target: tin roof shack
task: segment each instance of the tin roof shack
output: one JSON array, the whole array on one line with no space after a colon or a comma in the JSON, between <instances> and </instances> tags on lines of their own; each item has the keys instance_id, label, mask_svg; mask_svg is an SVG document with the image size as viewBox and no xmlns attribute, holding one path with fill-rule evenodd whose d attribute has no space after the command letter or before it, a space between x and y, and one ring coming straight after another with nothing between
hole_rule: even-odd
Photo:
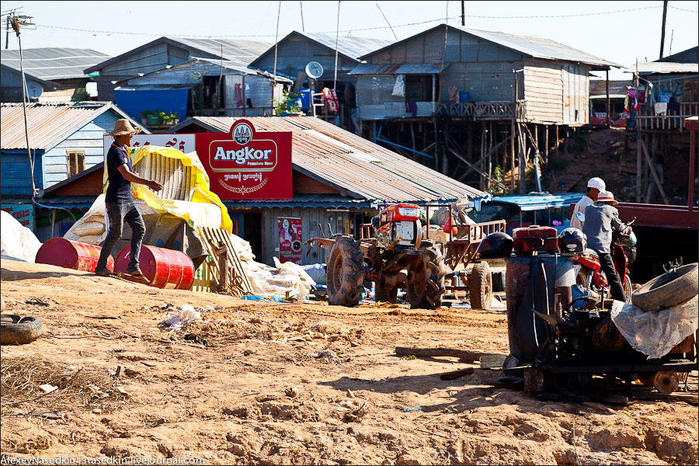
<instances>
[{"instance_id":1,"label":"tin roof shack","mask_svg":"<svg viewBox=\"0 0 699 466\"><path fill-rule=\"evenodd\" d=\"M358 65L350 74L357 77L357 100L360 120L367 127L370 139L389 145L397 151L413 154L445 174L481 182L481 188L491 188L496 167L513 172L517 163L520 192L526 190L523 181L530 146L538 147L545 157L552 142L547 129L553 125L558 142L558 127L573 128L589 123L589 75L591 70L608 70L612 63L545 38L470 29L442 24L362 56L367 63ZM515 177L510 175L510 189L514 189ZM478 155L474 155L474 145L480 145Z\"/></svg>"},{"instance_id":2,"label":"tin roof shack","mask_svg":"<svg viewBox=\"0 0 699 466\"><path fill-rule=\"evenodd\" d=\"M53 186L96 165L103 165L103 134L112 130L116 120L129 117L112 104L105 102L83 102L70 104L29 104L26 109L31 151L34 157L34 183L40 192ZM24 128L22 105L15 103L2 103L0 107L1 132L0 137L0 192L3 209L16 205L25 205L37 219L31 227L37 236L43 241L49 238L49 212L42 208L32 208L32 186ZM88 208L92 201L84 201L79 205L74 198L52 204L51 208ZM61 221L64 211L58 211L55 218Z\"/></svg>"},{"instance_id":3,"label":"tin roof shack","mask_svg":"<svg viewBox=\"0 0 699 466\"><path fill-rule=\"evenodd\" d=\"M76 94L77 89L85 89L86 84L92 80L83 70L87 67L110 58L106 54L90 49L68 48L30 48L23 50L23 66L29 85L30 101L38 101L42 103L53 103L70 102L74 95L79 98L85 96L84 92ZM1 98L3 102L22 102L19 50L1 50L0 55L2 62ZM89 98L81 98L78 100L89 100Z\"/></svg>"},{"instance_id":4,"label":"tin roof shack","mask_svg":"<svg viewBox=\"0 0 699 466\"><path fill-rule=\"evenodd\" d=\"M636 202L662 202L666 204L682 204L687 202L688 188L685 182L688 168L689 133L686 127L686 118L699 114L699 47L689 49L653 62L640 63L624 70L633 76L633 90L638 106L636 119L637 143Z\"/></svg>"},{"instance_id":5,"label":"tin roof shack","mask_svg":"<svg viewBox=\"0 0 699 466\"><path fill-rule=\"evenodd\" d=\"M107 101L114 99L113 90L121 83L140 75L154 72L170 66L182 64L194 57L221 59L246 66L269 47L269 43L259 41L177 38L161 37L153 41L85 69L85 73L100 73L96 79L99 99Z\"/></svg>"},{"instance_id":6,"label":"tin roof shack","mask_svg":"<svg viewBox=\"0 0 699 466\"><path fill-rule=\"evenodd\" d=\"M336 36L329 34L293 31L277 43L276 58L276 73L296 81L295 90L311 85L305 71L306 65L312 61L320 63L324 72L314 85L316 93L325 87L333 89L335 72ZM356 77L348 74L352 69L363 61L359 57L390 44L389 41L369 38L341 36L337 41L337 84L336 93L340 107L338 113L340 126L354 131L351 112L356 108L355 89ZM273 73L275 68L275 47L273 46L250 63L250 66Z\"/></svg>"},{"instance_id":7,"label":"tin roof shack","mask_svg":"<svg viewBox=\"0 0 699 466\"><path fill-rule=\"evenodd\" d=\"M604 79L590 79L590 124L594 126L613 125L617 124L621 126L625 127L625 120L619 121L623 115L627 88L632 84L631 80L614 80L608 81ZM609 104L610 108L609 121L607 121L607 96L609 99Z\"/></svg>"},{"instance_id":8,"label":"tin roof shack","mask_svg":"<svg viewBox=\"0 0 699 466\"><path fill-rule=\"evenodd\" d=\"M139 119L141 111L161 109L166 112L175 111L183 121L186 116L207 116L211 115L232 116L264 116L273 114L273 100L280 100L284 86L289 86L293 81L281 76L274 77L269 73L253 69L228 61L223 61L207 58L193 58L189 61L128 80L129 87L139 91L127 102L122 102L119 89L115 90L116 103L134 118ZM178 90L187 89L187 94L176 94L161 102L154 100L152 91L166 91L171 89ZM172 97L183 100L178 103Z\"/></svg>"},{"instance_id":9,"label":"tin roof shack","mask_svg":"<svg viewBox=\"0 0 699 466\"><path fill-rule=\"evenodd\" d=\"M233 232L250 242L259 261L271 264L274 256L280 257L279 224L284 218L299 219L302 224L302 243L312 237L331 233L359 234L361 224L369 221L381 204L394 202L437 203L449 203L464 197L471 198L483 196L483 192L461 183L332 124L313 117L255 117L247 119L260 131L292 131L292 174L293 196L291 200L261 200L225 201L234 223ZM229 117L195 117L179 124L174 131L186 133L215 132L229 132L236 119ZM321 263L326 261L326 251L313 248L307 257L308 246L303 245L300 257L301 263ZM218 192L215 185L211 188L224 199L224 193ZM206 157L199 157L206 167Z\"/></svg>"}]
</instances>

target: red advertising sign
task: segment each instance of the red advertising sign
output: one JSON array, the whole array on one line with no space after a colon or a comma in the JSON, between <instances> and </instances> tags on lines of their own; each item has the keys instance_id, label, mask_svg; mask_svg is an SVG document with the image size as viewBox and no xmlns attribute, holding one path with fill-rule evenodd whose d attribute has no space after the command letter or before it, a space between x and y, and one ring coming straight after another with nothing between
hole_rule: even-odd
<instances>
[{"instance_id":1,"label":"red advertising sign","mask_svg":"<svg viewBox=\"0 0 699 466\"><path fill-rule=\"evenodd\" d=\"M211 180L211 190L225 200L260 199L292 199L291 132L257 132L249 120L240 119L233 124L229 133L196 133L196 151Z\"/></svg>"},{"instance_id":2,"label":"red advertising sign","mask_svg":"<svg viewBox=\"0 0 699 466\"><path fill-rule=\"evenodd\" d=\"M296 263L300 263L302 252L302 218L278 217L279 244L279 255L281 263L290 261Z\"/></svg>"}]
</instances>

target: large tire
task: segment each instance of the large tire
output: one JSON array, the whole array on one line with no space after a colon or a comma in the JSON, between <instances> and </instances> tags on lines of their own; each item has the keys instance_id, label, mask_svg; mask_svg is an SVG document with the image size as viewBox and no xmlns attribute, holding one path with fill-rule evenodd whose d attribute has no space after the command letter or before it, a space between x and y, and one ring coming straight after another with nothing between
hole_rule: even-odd
<instances>
[{"instance_id":1,"label":"large tire","mask_svg":"<svg viewBox=\"0 0 699 466\"><path fill-rule=\"evenodd\" d=\"M0 344L5 345L20 345L32 342L40 337L43 332L41 321L37 318L27 316L23 317L13 314L2 314L0 317Z\"/></svg>"},{"instance_id":2,"label":"large tire","mask_svg":"<svg viewBox=\"0 0 699 466\"><path fill-rule=\"evenodd\" d=\"M352 307L358 304L364 278L364 258L358 241L348 236L338 237L330 252L327 264L327 290L329 303L333 305L339 305Z\"/></svg>"},{"instance_id":3,"label":"large tire","mask_svg":"<svg viewBox=\"0 0 699 466\"><path fill-rule=\"evenodd\" d=\"M444 282L445 271L443 257L436 248L428 243L428 247L424 247L420 248L421 254L421 259L416 261L410 269L407 285L407 298L412 308L429 309L436 309L441 307L441 296L445 293Z\"/></svg>"},{"instance_id":4,"label":"large tire","mask_svg":"<svg viewBox=\"0 0 699 466\"><path fill-rule=\"evenodd\" d=\"M649 281L640 287L632 296L632 303L636 306L648 312L667 308L681 304L696 296L698 292L698 274L697 263L693 263L674 269L659 276Z\"/></svg>"},{"instance_id":5,"label":"large tire","mask_svg":"<svg viewBox=\"0 0 699 466\"><path fill-rule=\"evenodd\" d=\"M469 283L470 303L472 309L489 309L491 305L493 296L492 291L492 279L489 266L487 262L481 262L474 265L469 278Z\"/></svg>"},{"instance_id":6,"label":"large tire","mask_svg":"<svg viewBox=\"0 0 699 466\"><path fill-rule=\"evenodd\" d=\"M397 294L398 288L386 288L380 285L375 284L375 302L380 302L397 303Z\"/></svg>"}]
</instances>

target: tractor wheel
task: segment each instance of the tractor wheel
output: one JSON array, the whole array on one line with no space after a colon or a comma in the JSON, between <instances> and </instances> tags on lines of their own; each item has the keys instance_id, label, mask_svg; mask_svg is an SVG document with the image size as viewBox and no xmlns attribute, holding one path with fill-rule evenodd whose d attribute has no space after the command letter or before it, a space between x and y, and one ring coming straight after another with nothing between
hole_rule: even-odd
<instances>
[{"instance_id":1,"label":"tractor wheel","mask_svg":"<svg viewBox=\"0 0 699 466\"><path fill-rule=\"evenodd\" d=\"M375 284L375 302L380 302L397 303L397 296L398 288L386 288L380 285Z\"/></svg>"},{"instance_id":2,"label":"tractor wheel","mask_svg":"<svg viewBox=\"0 0 699 466\"><path fill-rule=\"evenodd\" d=\"M492 279L489 266L487 262L481 262L474 265L470 275L469 282L470 303L472 309L489 309L491 305L493 296L492 291Z\"/></svg>"},{"instance_id":3,"label":"tractor wheel","mask_svg":"<svg viewBox=\"0 0 699 466\"><path fill-rule=\"evenodd\" d=\"M338 237L329 254L327 265L327 291L329 303L333 305L354 306L358 304L364 278L364 258L358 241L350 237Z\"/></svg>"},{"instance_id":4,"label":"tractor wheel","mask_svg":"<svg viewBox=\"0 0 699 466\"><path fill-rule=\"evenodd\" d=\"M434 247L420 247L421 255L421 260L417 260L409 270L407 286L407 298L411 305L411 308L436 309L441 306L441 296L445 292L444 283L444 277L445 273L443 257Z\"/></svg>"}]
</instances>

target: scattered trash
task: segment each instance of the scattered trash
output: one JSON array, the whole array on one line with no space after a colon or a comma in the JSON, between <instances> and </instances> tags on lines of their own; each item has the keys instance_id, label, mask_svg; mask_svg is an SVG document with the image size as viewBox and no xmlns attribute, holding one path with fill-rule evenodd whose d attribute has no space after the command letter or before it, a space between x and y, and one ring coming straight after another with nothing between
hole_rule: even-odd
<instances>
[{"instance_id":1,"label":"scattered trash","mask_svg":"<svg viewBox=\"0 0 699 466\"><path fill-rule=\"evenodd\" d=\"M348 388L347 392L347 396L350 398L355 398L355 395L350 388L349 390Z\"/></svg>"},{"instance_id":2,"label":"scattered trash","mask_svg":"<svg viewBox=\"0 0 699 466\"><path fill-rule=\"evenodd\" d=\"M330 350L323 350L316 356L315 357L319 359L321 358L325 358L333 360L337 360L337 355L334 351Z\"/></svg>"},{"instance_id":3,"label":"scattered trash","mask_svg":"<svg viewBox=\"0 0 699 466\"><path fill-rule=\"evenodd\" d=\"M507 355L501 354L483 354L480 359L480 363L481 369L498 369L502 368Z\"/></svg>"},{"instance_id":4,"label":"scattered trash","mask_svg":"<svg viewBox=\"0 0 699 466\"><path fill-rule=\"evenodd\" d=\"M366 402L365 402L357 406L350 407L348 411L343 415L343 421L348 422L355 422L366 415L368 411L368 406Z\"/></svg>"},{"instance_id":5,"label":"scattered trash","mask_svg":"<svg viewBox=\"0 0 699 466\"><path fill-rule=\"evenodd\" d=\"M46 394L48 394L58 389L58 387L50 384L43 384L38 387Z\"/></svg>"},{"instance_id":6,"label":"scattered trash","mask_svg":"<svg viewBox=\"0 0 699 466\"><path fill-rule=\"evenodd\" d=\"M31 297L25 301L25 304L34 305L47 306L51 305L45 300L37 297Z\"/></svg>"},{"instance_id":7,"label":"scattered trash","mask_svg":"<svg viewBox=\"0 0 699 466\"><path fill-rule=\"evenodd\" d=\"M298 395L298 390L294 387L290 387L285 390L285 394L287 397L294 398Z\"/></svg>"},{"instance_id":8,"label":"scattered trash","mask_svg":"<svg viewBox=\"0 0 699 466\"><path fill-rule=\"evenodd\" d=\"M199 320L202 320L200 313L191 305L185 304L177 311L168 315L164 320L159 323L160 327L167 330L178 330L192 322Z\"/></svg>"},{"instance_id":9,"label":"scattered trash","mask_svg":"<svg viewBox=\"0 0 699 466\"><path fill-rule=\"evenodd\" d=\"M208 346L208 341L199 335L197 334L189 333L184 336L184 340L194 342L192 343L197 343L206 346Z\"/></svg>"},{"instance_id":10,"label":"scattered trash","mask_svg":"<svg viewBox=\"0 0 699 466\"><path fill-rule=\"evenodd\" d=\"M255 295L244 295L239 299L245 300L256 301L272 302L283 303L287 301L283 300L285 299L278 296L270 296L266 297Z\"/></svg>"},{"instance_id":11,"label":"scattered trash","mask_svg":"<svg viewBox=\"0 0 699 466\"><path fill-rule=\"evenodd\" d=\"M403 412L417 411L422 411L422 407L420 406L413 406L409 407L405 407L403 410Z\"/></svg>"}]
</instances>

